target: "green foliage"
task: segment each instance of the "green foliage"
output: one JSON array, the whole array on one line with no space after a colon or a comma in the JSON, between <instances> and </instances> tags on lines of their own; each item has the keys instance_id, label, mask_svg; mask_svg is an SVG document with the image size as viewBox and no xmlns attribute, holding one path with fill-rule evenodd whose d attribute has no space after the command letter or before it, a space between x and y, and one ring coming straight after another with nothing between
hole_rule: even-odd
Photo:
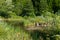
<instances>
[{"instance_id":1,"label":"green foliage","mask_svg":"<svg viewBox=\"0 0 60 40\"><path fill-rule=\"evenodd\" d=\"M19 26L20 27L16 26L16 28L13 24L12 26L12 23L8 24L6 22L0 21L0 39L3 40L15 40L13 39L18 40L24 40L22 39L27 40L31 40L31 38L29 34L25 32L27 31L24 30Z\"/></svg>"},{"instance_id":2,"label":"green foliage","mask_svg":"<svg viewBox=\"0 0 60 40\"><path fill-rule=\"evenodd\" d=\"M47 0L40 0L40 11L42 14L42 11L48 11L49 9L47 4Z\"/></svg>"},{"instance_id":3,"label":"green foliage","mask_svg":"<svg viewBox=\"0 0 60 40\"><path fill-rule=\"evenodd\" d=\"M39 39L44 40L60 40L60 0L0 0L0 20L1 18L0 23L0 36L1 34L0 39L1 40L41 40ZM43 25L42 30L41 29L37 31L29 31L29 34L28 31L27 32L24 28L28 27L26 28L30 27L30 28L34 27L34 29L36 24L34 23L38 23L41 27L41 24L46 25L44 24L49 25L44 27Z\"/></svg>"}]
</instances>

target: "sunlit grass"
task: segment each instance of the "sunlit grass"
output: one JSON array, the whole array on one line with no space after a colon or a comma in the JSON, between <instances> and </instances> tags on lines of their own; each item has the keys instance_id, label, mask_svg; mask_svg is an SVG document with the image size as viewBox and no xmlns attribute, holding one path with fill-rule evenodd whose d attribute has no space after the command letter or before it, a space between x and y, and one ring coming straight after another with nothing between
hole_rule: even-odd
<instances>
[{"instance_id":1,"label":"sunlit grass","mask_svg":"<svg viewBox=\"0 0 60 40\"><path fill-rule=\"evenodd\" d=\"M4 24L4 22L0 22L0 40L30 40L31 39L29 35L29 34L19 27L18 26L16 27L9 25L5 22Z\"/></svg>"}]
</instances>

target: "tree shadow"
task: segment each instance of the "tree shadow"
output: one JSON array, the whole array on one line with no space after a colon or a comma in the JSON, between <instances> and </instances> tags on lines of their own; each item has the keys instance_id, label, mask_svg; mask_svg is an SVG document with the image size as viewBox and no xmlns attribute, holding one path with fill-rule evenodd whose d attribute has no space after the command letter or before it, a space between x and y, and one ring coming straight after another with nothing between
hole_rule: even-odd
<instances>
[{"instance_id":1,"label":"tree shadow","mask_svg":"<svg viewBox=\"0 0 60 40\"><path fill-rule=\"evenodd\" d=\"M30 33L30 37L31 36L33 40L49 40L46 38L50 38L46 36L48 35L45 33L43 33L39 31L34 31Z\"/></svg>"},{"instance_id":2,"label":"tree shadow","mask_svg":"<svg viewBox=\"0 0 60 40\"><path fill-rule=\"evenodd\" d=\"M30 37L31 36L33 40L38 40L40 36L40 32L38 31L34 31L30 33Z\"/></svg>"}]
</instances>

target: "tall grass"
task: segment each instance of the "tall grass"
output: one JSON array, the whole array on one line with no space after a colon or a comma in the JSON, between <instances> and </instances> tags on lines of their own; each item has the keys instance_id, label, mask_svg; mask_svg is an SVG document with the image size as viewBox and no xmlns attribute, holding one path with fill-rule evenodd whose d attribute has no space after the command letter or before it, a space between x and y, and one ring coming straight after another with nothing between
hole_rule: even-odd
<instances>
[{"instance_id":1,"label":"tall grass","mask_svg":"<svg viewBox=\"0 0 60 40\"><path fill-rule=\"evenodd\" d=\"M27 32L26 32L21 28L17 26L17 27L14 26L10 24L10 25L5 22L1 21L3 22L0 22L0 40L31 40L31 38Z\"/></svg>"}]
</instances>

